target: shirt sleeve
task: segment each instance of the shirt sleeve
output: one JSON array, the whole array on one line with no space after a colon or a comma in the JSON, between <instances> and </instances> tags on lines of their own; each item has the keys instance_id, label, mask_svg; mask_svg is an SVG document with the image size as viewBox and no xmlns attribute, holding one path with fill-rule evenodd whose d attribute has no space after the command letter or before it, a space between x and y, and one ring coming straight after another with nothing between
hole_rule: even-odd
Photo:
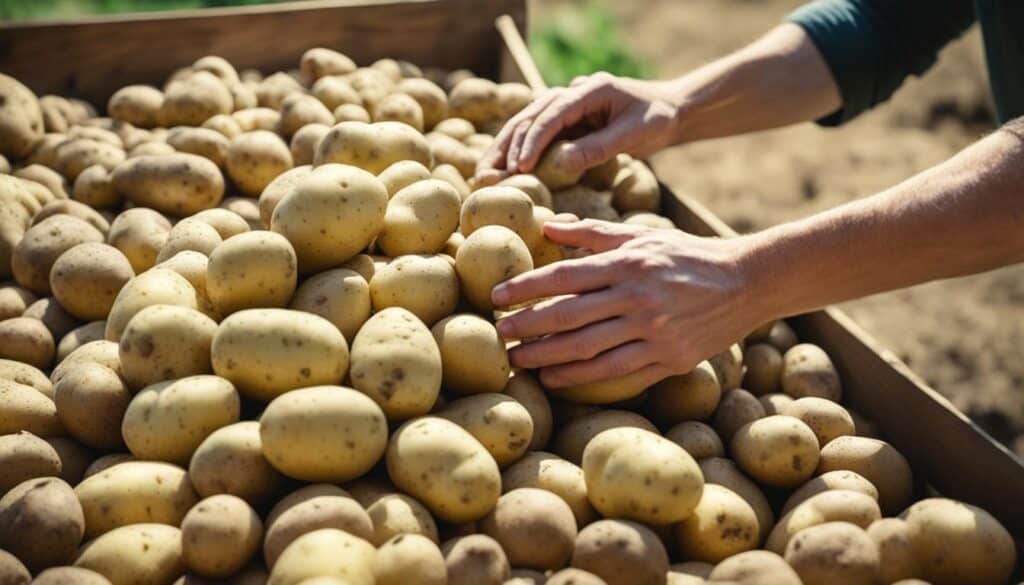
<instances>
[{"instance_id":1,"label":"shirt sleeve","mask_svg":"<svg viewBox=\"0 0 1024 585\"><path fill-rule=\"evenodd\" d=\"M785 19L802 27L823 56L839 88L843 102L839 110L818 121L821 125L832 126L842 124L889 98L909 75L921 75L934 64L938 53L944 46L964 32L975 21L974 6L972 0L817 0L798 8Z\"/></svg>"}]
</instances>

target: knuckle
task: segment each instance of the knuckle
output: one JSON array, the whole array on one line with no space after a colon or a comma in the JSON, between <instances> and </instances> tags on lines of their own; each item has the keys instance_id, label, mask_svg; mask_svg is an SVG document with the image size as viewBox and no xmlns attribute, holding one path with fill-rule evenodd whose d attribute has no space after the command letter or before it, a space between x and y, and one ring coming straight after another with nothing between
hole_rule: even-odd
<instances>
[{"instance_id":1,"label":"knuckle","mask_svg":"<svg viewBox=\"0 0 1024 585\"><path fill-rule=\"evenodd\" d=\"M574 328L576 322L575 317L573 312L563 307L556 307L552 309L551 319L558 327L564 330Z\"/></svg>"},{"instance_id":2,"label":"knuckle","mask_svg":"<svg viewBox=\"0 0 1024 585\"><path fill-rule=\"evenodd\" d=\"M571 357L577 360L589 360L595 357L599 352L592 342L585 339L578 339L573 341L571 348L572 355Z\"/></svg>"}]
</instances>

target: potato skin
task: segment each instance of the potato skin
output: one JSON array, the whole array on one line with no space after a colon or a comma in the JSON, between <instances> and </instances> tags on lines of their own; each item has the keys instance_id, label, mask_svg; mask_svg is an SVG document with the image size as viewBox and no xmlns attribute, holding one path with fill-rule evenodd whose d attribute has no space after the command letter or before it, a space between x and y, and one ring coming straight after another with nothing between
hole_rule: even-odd
<instances>
[{"instance_id":1,"label":"potato skin","mask_svg":"<svg viewBox=\"0 0 1024 585\"><path fill-rule=\"evenodd\" d=\"M825 491L840 489L859 492L878 500L878 491L872 483L856 472L847 470L837 470L824 473L813 478L802 485L792 493L781 510L781 514L785 514L806 500Z\"/></svg>"},{"instance_id":2,"label":"potato skin","mask_svg":"<svg viewBox=\"0 0 1024 585\"><path fill-rule=\"evenodd\" d=\"M849 470L860 474L877 488L879 504L885 514L894 514L906 508L912 500L914 486L913 473L907 460L900 452L884 441L863 437L844 436L833 440L822 449L821 458L818 465L817 474L838 470Z\"/></svg>"},{"instance_id":3,"label":"potato skin","mask_svg":"<svg viewBox=\"0 0 1024 585\"><path fill-rule=\"evenodd\" d=\"M290 149L280 136L267 130L253 130L239 135L232 140L227 150L226 165L228 175L243 194L253 197L258 196L273 179L294 166Z\"/></svg>"},{"instance_id":4,"label":"potato skin","mask_svg":"<svg viewBox=\"0 0 1024 585\"><path fill-rule=\"evenodd\" d=\"M0 494L5 494L23 482L41 477L58 476L62 469L62 464L59 456L52 446L42 439L27 431L12 431L11 433L0 435L0 462L3 466L5 473L0 479Z\"/></svg>"},{"instance_id":5,"label":"potato skin","mask_svg":"<svg viewBox=\"0 0 1024 585\"><path fill-rule=\"evenodd\" d=\"M919 575L923 575L914 551L912 535L909 526L903 519L895 518L883 518L873 522L867 529L867 534L874 542L879 552L880 566L880 575L882 582L893 583Z\"/></svg>"},{"instance_id":6,"label":"potato skin","mask_svg":"<svg viewBox=\"0 0 1024 585\"><path fill-rule=\"evenodd\" d=\"M489 80L475 77L470 77L459 82L451 89L448 97L450 117L462 118L478 126L500 119L503 115L498 95L498 85Z\"/></svg>"},{"instance_id":7,"label":"potato skin","mask_svg":"<svg viewBox=\"0 0 1024 585\"><path fill-rule=\"evenodd\" d=\"M738 554L718 564L710 574L709 581L713 582L722 581L733 581L755 585L802 585L802 581L795 571L777 554L761 550L755 550Z\"/></svg>"},{"instance_id":8,"label":"potato skin","mask_svg":"<svg viewBox=\"0 0 1024 585\"><path fill-rule=\"evenodd\" d=\"M839 376L829 356L818 346L804 342L789 349L784 353L781 377L781 385L784 392L795 398L799 398L811 396L839 402L842 396L842 388Z\"/></svg>"},{"instance_id":9,"label":"potato skin","mask_svg":"<svg viewBox=\"0 0 1024 585\"><path fill-rule=\"evenodd\" d=\"M326 576L338 578L340 582L352 585L374 585L373 561L375 550L369 542L340 530L328 528L307 533L292 542L280 556L271 571L267 585L295 585L312 577Z\"/></svg>"},{"instance_id":10,"label":"potato skin","mask_svg":"<svg viewBox=\"0 0 1024 585\"><path fill-rule=\"evenodd\" d=\"M154 269L145 272L135 277L125 284L116 297L107 318L106 340L118 342L134 316L147 307L160 304L180 306L186 309L199 310L199 300L195 289L188 280L173 271L162 269Z\"/></svg>"},{"instance_id":11,"label":"potato skin","mask_svg":"<svg viewBox=\"0 0 1024 585\"><path fill-rule=\"evenodd\" d=\"M426 537L415 534L395 536L380 546L374 558L374 572L376 585L447 585L447 572L444 558L436 544Z\"/></svg>"},{"instance_id":12,"label":"potato skin","mask_svg":"<svg viewBox=\"0 0 1024 585\"><path fill-rule=\"evenodd\" d=\"M533 424L533 431L528 450L542 450L549 443L553 429L553 416L550 403L543 389L537 380L526 370L514 370L503 391L507 395L519 402L528 412Z\"/></svg>"},{"instance_id":13,"label":"potato skin","mask_svg":"<svg viewBox=\"0 0 1024 585\"><path fill-rule=\"evenodd\" d=\"M156 257L166 241L172 226L165 216L151 209L139 207L126 210L118 215L111 224L106 241L121 251L128 259L135 273L138 274L152 267L156 262Z\"/></svg>"},{"instance_id":14,"label":"potato skin","mask_svg":"<svg viewBox=\"0 0 1024 585\"><path fill-rule=\"evenodd\" d=\"M481 444L466 431L451 422L441 418L428 416L407 421L392 436L387 449L386 459L388 474L398 488L420 500L438 517L449 522L457 523L475 520L485 516L495 505L501 493L501 480L497 464Z\"/></svg>"},{"instance_id":15,"label":"potato skin","mask_svg":"<svg viewBox=\"0 0 1024 585\"><path fill-rule=\"evenodd\" d=\"M845 490L830 490L812 497L802 503L783 516L772 530L765 545L766 549L780 554L784 553L793 537L807 528L829 522L841 521L851 523L865 529L872 523L882 517L877 502L869 496L862 493Z\"/></svg>"},{"instance_id":16,"label":"potato skin","mask_svg":"<svg viewBox=\"0 0 1024 585\"><path fill-rule=\"evenodd\" d=\"M17 80L9 76L0 73L0 105L0 154L17 159L27 156L35 144L43 135L44 127L41 108L34 93Z\"/></svg>"},{"instance_id":17,"label":"potato skin","mask_svg":"<svg viewBox=\"0 0 1024 585\"><path fill-rule=\"evenodd\" d=\"M114 189L126 199L139 206L151 208L162 213L178 216L188 216L203 210L216 207L223 197L225 188L224 179L217 165L203 157L186 153L174 153L161 155L143 156L127 160L114 168L111 178Z\"/></svg>"},{"instance_id":18,"label":"potato skin","mask_svg":"<svg viewBox=\"0 0 1024 585\"><path fill-rule=\"evenodd\" d=\"M669 560L664 546L655 533L642 524L626 520L609 520L596 521L582 529L577 537L571 561L571 567L587 571L601 578L608 585L661 585L665 582L669 567Z\"/></svg>"},{"instance_id":19,"label":"potato skin","mask_svg":"<svg viewBox=\"0 0 1024 585\"><path fill-rule=\"evenodd\" d=\"M380 546L393 537L404 534L415 534L424 536L436 544L438 540L438 530L434 520L427 508L416 499L396 491L394 487L389 485L382 486L368 480L361 480L347 486L351 489L353 495L365 508L373 525L373 534L368 540L376 546Z\"/></svg>"},{"instance_id":20,"label":"potato skin","mask_svg":"<svg viewBox=\"0 0 1024 585\"><path fill-rule=\"evenodd\" d=\"M28 317L17 317L0 321L0 358L21 362L40 369L50 369L55 353L55 346L53 335L41 321Z\"/></svg>"},{"instance_id":21,"label":"potato skin","mask_svg":"<svg viewBox=\"0 0 1024 585\"><path fill-rule=\"evenodd\" d=\"M28 229L13 251L10 264L12 272L18 284L40 295L51 294L50 273L53 265L62 254L79 244L89 242L102 242L104 238L102 233L89 223L76 217L61 214L50 217Z\"/></svg>"},{"instance_id":22,"label":"potato skin","mask_svg":"<svg viewBox=\"0 0 1024 585\"><path fill-rule=\"evenodd\" d=\"M800 419L810 427L818 439L819 445L823 447L839 436L851 436L855 434L855 425L852 418L845 408L834 402L822 398L812 397L804 397L797 400L783 408L782 414Z\"/></svg>"},{"instance_id":23,"label":"potato skin","mask_svg":"<svg viewBox=\"0 0 1024 585\"><path fill-rule=\"evenodd\" d=\"M388 256L396 257L406 254L434 254L440 252L447 240L458 226L461 200L457 191L449 183L436 179L427 178L413 183L395 192L388 203L383 226L377 240L377 246Z\"/></svg>"},{"instance_id":24,"label":"potato skin","mask_svg":"<svg viewBox=\"0 0 1024 585\"><path fill-rule=\"evenodd\" d=\"M570 560L577 534L576 521L571 509L560 497L548 491L534 488L518 488L501 495L495 508L480 521L480 529L498 542L507 553L510 564L517 567L545 570L556 570L564 566Z\"/></svg>"},{"instance_id":25,"label":"potato skin","mask_svg":"<svg viewBox=\"0 0 1024 585\"><path fill-rule=\"evenodd\" d=\"M631 411L610 409L605 409L578 417L561 426L561 430L555 436L552 450L560 456L577 465L581 463L586 445L595 437L603 431L614 428L627 427L642 429L654 433L658 432L656 427L644 417Z\"/></svg>"},{"instance_id":26,"label":"potato skin","mask_svg":"<svg viewBox=\"0 0 1024 585\"><path fill-rule=\"evenodd\" d=\"M716 484L725 487L743 498L753 509L758 519L762 540L767 537L775 523L775 516L772 506L759 486L742 473L732 460L719 457L710 457L700 460L699 464L706 484Z\"/></svg>"},{"instance_id":27,"label":"potato skin","mask_svg":"<svg viewBox=\"0 0 1024 585\"><path fill-rule=\"evenodd\" d=\"M374 531L371 518L364 508L344 490L331 484L312 484L296 490L278 502L267 516L267 528L263 546L263 557L266 564L272 568L280 555L294 540L306 533L325 528L335 528L371 542Z\"/></svg>"},{"instance_id":28,"label":"potato skin","mask_svg":"<svg viewBox=\"0 0 1024 585\"><path fill-rule=\"evenodd\" d=\"M262 520L245 501L233 495L217 495L200 501L184 517L181 524L182 548L182 560L189 570L207 578L224 578L235 574L257 553L263 534Z\"/></svg>"},{"instance_id":29,"label":"potato skin","mask_svg":"<svg viewBox=\"0 0 1024 585\"><path fill-rule=\"evenodd\" d=\"M110 581L100 574L88 569L70 566L63 566L48 569L38 574L33 582L36 585L111 585Z\"/></svg>"},{"instance_id":30,"label":"potato skin","mask_svg":"<svg viewBox=\"0 0 1024 585\"><path fill-rule=\"evenodd\" d=\"M760 540L760 528L754 509L741 497L725 487L713 484L705 485L700 501L690 516L674 527L675 540L682 558L711 563L717 563L731 556L757 547Z\"/></svg>"},{"instance_id":31,"label":"potato skin","mask_svg":"<svg viewBox=\"0 0 1024 585\"><path fill-rule=\"evenodd\" d=\"M107 105L108 112L113 119L128 123L141 128L151 128L159 123L164 97L163 92L156 88L144 85L129 85L118 90L110 98Z\"/></svg>"},{"instance_id":32,"label":"potato skin","mask_svg":"<svg viewBox=\"0 0 1024 585\"><path fill-rule=\"evenodd\" d=\"M804 482L812 476L817 468L820 455L817 439L811 429L799 419L782 415L776 415L753 421L740 428L731 440L731 451L738 465L745 471L761 483L781 487L794 487Z\"/></svg>"},{"instance_id":33,"label":"potato skin","mask_svg":"<svg viewBox=\"0 0 1024 585\"><path fill-rule=\"evenodd\" d=\"M490 322L473 314L458 314L441 320L432 327L431 331L439 349L443 368L444 388L460 394L491 393L502 392L508 381L510 367L504 341Z\"/></svg>"},{"instance_id":34,"label":"potato skin","mask_svg":"<svg viewBox=\"0 0 1024 585\"><path fill-rule=\"evenodd\" d=\"M131 391L117 372L97 362L84 362L76 364L72 363L57 382L55 392L55 402L61 423L72 437L86 445L95 448L117 448L122 446L121 421L131 399Z\"/></svg>"},{"instance_id":35,"label":"potato skin","mask_svg":"<svg viewBox=\"0 0 1024 585\"><path fill-rule=\"evenodd\" d=\"M49 567L68 563L73 559L84 532L84 519L81 507L71 487L62 480L54 477L25 480L6 493L0 500L0 547L15 554L34 574Z\"/></svg>"},{"instance_id":36,"label":"potato skin","mask_svg":"<svg viewBox=\"0 0 1024 585\"><path fill-rule=\"evenodd\" d=\"M8 435L25 431L44 438L63 435L63 428L57 416L57 411L54 401L33 387L9 380L0 379L0 435Z\"/></svg>"},{"instance_id":37,"label":"potato skin","mask_svg":"<svg viewBox=\"0 0 1024 585\"><path fill-rule=\"evenodd\" d=\"M213 372L210 360L210 347L217 328L217 323L197 310L170 305L153 305L140 310L128 323L119 341L119 354L123 377L132 389L138 389L167 380Z\"/></svg>"},{"instance_id":38,"label":"potato skin","mask_svg":"<svg viewBox=\"0 0 1024 585\"><path fill-rule=\"evenodd\" d=\"M697 420L706 420L711 417L718 405L721 398L721 388L714 370L708 361L702 361L690 372L684 375L669 377L652 386L648 392L646 405L651 415L665 424L673 424L684 421Z\"/></svg>"},{"instance_id":39,"label":"potato skin","mask_svg":"<svg viewBox=\"0 0 1024 585\"><path fill-rule=\"evenodd\" d=\"M258 199L259 218L264 228L270 228L274 210L282 198L297 184L312 172L313 166L306 164L288 170L275 177L261 192Z\"/></svg>"},{"instance_id":40,"label":"potato skin","mask_svg":"<svg viewBox=\"0 0 1024 585\"><path fill-rule=\"evenodd\" d=\"M396 258L375 272L370 281L370 297L376 312L391 307L401 307L411 312L429 327L454 312L459 302L459 282L455 269L450 260L440 255L404 255Z\"/></svg>"},{"instance_id":41,"label":"potato skin","mask_svg":"<svg viewBox=\"0 0 1024 585\"><path fill-rule=\"evenodd\" d=\"M199 495L206 497L223 493L235 495L256 506L266 503L278 490L284 481L283 476L263 456L258 421L243 421L217 429L204 439L191 458L189 466L189 476Z\"/></svg>"},{"instance_id":42,"label":"potato skin","mask_svg":"<svg viewBox=\"0 0 1024 585\"><path fill-rule=\"evenodd\" d=\"M216 248L210 256L207 274L207 293L217 312L225 316L243 309L281 307L287 306L293 295L297 285L298 265L296 254L289 241L278 233L260 230L235 235Z\"/></svg>"},{"instance_id":43,"label":"potato skin","mask_svg":"<svg viewBox=\"0 0 1024 585\"><path fill-rule=\"evenodd\" d=\"M345 267L321 272L306 279L296 290L289 305L290 309L314 313L328 320L338 328L351 346L357 333L371 315L370 289L366 277Z\"/></svg>"},{"instance_id":44,"label":"potato skin","mask_svg":"<svg viewBox=\"0 0 1024 585\"><path fill-rule=\"evenodd\" d=\"M380 173L393 163L402 160L412 160L420 163L429 168L434 165L430 147L425 138L414 128L401 122L387 121L370 124L352 121L338 123L326 134L319 144L314 160L314 167L330 163L338 163L356 166L376 175Z\"/></svg>"},{"instance_id":45,"label":"potato skin","mask_svg":"<svg viewBox=\"0 0 1024 585\"><path fill-rule=\"evenodd\" d=\"M475 308L484 311L495 309L490 294L496 285L515 276L531 270L533 266L532 257L527 246L517 234L505 227L496 225L488 225L474 231L459 248L456 257L456 268L464 295Z\"/></svg>"},{"instance_id":46,"label":"potato skin","mask_svg":"<svg viewBox=\"0 0 1024 585\"><path fill-rule=\"evenodd\" d=\"M467 431L482 444L501 467L506 467L520 458L529 446L533 430L533 424L529 412L514 399L504 394L492 393L483 393L456 399L437 412L438 416L451 420Z\"/></svg>"},{"instance_id":47,"label":"potato skin","mask_svg":"<svg viewBox=\"0 0 1024 585\"><path fill-rule=\"evenodd\" d=\"M833 583L839 585L873 585L879 581L880 560L877 548L861 527L845 522L828 522L802 531L793 537L783 556L805 583Z\"/></svg>"},{"instance_id":48,"label":"potato skin","mask_svg":"<svg viewBox=\"0 0 1024 585\"><path fill-rule=\"evenodd\" d=\"M685 421L674 426L665 433L665 438L679 445L697 460L710 457L724 457L725 449L721 440L715 431L708 425L699 421Z\"/></svg>"},{"instance_id":49,"label":"potato skin","mask_svg":"<svg viewBox=\"0 0 1024 585\"><path fill-rule=\"evenodd\" d=\"M185 567L182 561L181 531L177 527L151 523L141 523L117 528L86 544L75 561L74 566L91 570L106 577L112 585L169 585L185 572ZM136 554L124 554L130 550Z\"/></svg>"},{"instance_id":50,"label":"potato skin","mask_svg":"<svg viewBox=\"0 0 1024 585\"><path fill-rule=\"evenodd\" d=\"M50 273L50 287L60 304L70 313L81 320L90 321L104 319L109 312L117 293L135 274L126 256L113 246L98 242L80 244L61 254L54 263Z\"/></svg>"}]
</instances>

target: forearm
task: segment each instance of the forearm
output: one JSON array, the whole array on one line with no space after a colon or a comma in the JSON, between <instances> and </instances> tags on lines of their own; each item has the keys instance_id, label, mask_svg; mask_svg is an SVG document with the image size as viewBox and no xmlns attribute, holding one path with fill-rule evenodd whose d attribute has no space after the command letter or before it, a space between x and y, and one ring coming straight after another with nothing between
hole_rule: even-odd
<instances>
[{"instance_id":1,"label":"forearm","mask_svg":"<svg viewBox=\"0 0 1024 585\"><path fill-rule=\"evenodd\" d=\"M747 47L702 67L678 79L666 83L678 104L678 122L673 141L679 143L759 131L817 119L839 109L842 105L839 91L825 62L804 30L793 23L779 26Z\"/></svg>"},{"instance_id":2,"label":"forearm","mask_svg":"<svg viewBox=\"0 0 1024 585\"><path fill-rule=\"evenodd\" d=\"M1012 126L996 132L951 159L884 192L799 221L785 224L745 237L749 245L745 259L751 276L750 302L756 303L766 319L798 314L838 302L934 280L976 273L1024 261L1024 139Z\"/></svg>"}]
</instances>

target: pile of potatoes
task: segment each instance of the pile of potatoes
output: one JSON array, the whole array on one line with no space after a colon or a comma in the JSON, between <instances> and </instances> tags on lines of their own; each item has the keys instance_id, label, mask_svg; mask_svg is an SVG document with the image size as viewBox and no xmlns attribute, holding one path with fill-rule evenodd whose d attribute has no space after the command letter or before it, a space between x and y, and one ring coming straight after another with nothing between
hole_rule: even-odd
<instances>
[{"instance_id":1,"label":"pile of potatoes","mask_svg":"<svg viewBox=\"0 0 1024 585\"><path fill-rule=\"evenodd\" d=\"M308 50L295 70L264 76L210 55L174 73L163 87L127 86L110 97L105 118L83 101L34 94L18 81L0 74L0 510L0 585L161 585L222 582L234 585L687 585L710 583L801 585L1002 585L1017 563L1014 541L996 519L976 506L924 494L906 459L857 413L842 406L842 382L827 353L802 342L785 322L770 323L691 371L643 389L626 380L548 391L530 371L511 370L490 293L498 282L577 253L549 242L540 228L560 213L674 230L658 212L659 184L644 163L622 156L586 173L569 173L562 162L565 143L552 144L534 174L513 176L493 186L473 183L474 166L503 122L531 101L530 88L383 59L363 68L332 49Z\"/></svg>"}]
</instances>

